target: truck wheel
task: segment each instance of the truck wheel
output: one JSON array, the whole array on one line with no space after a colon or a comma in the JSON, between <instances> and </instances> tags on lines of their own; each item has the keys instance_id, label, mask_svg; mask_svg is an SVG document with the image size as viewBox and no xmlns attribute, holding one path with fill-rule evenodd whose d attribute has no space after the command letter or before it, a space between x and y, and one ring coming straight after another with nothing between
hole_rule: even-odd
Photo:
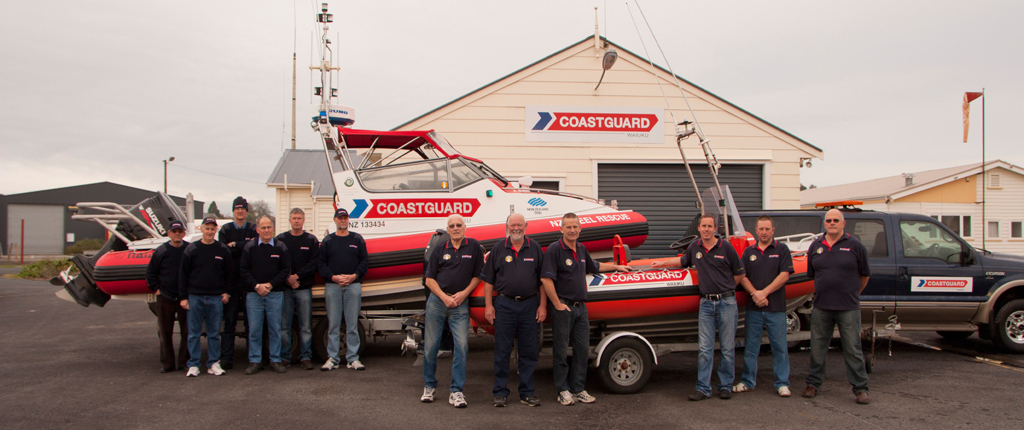
<instances>
[{"instance_id":1,"label":"truck wheel","mask_svg":"<svg viewBox=\"0 0 1024 430\"><path fill-rule=\"evenodd\" d=\"M952 341L961 341L966 339L971 336L975 332L967 331L937 331L937 335L938 334L945 339Z\"/></svg>"},{"instance_id":2,"label":"truck wheel","mask_svg":"<svg viewBox=\"0 0 1024 430\"><path fill-rule=\"evenodd\" d=\"M317 322L313 330L312 348L317 360L324 362L328 359L328 355L327 351L329 323L328 318L324 317ZM343 359L346 351L346 328L343 321L340 328L339 357ZM362 324L358 324L357 330L360 341L360 346L358 352L361 356L366 344L366 339L365 330Z\"/></svg>"},{"instance_id":3,"label":"truck wheel","mask_svg":"<svg viewBox=\"0 0 1024 430\"><path fill-rule=\"evenodd\" d=\"M649 347L643 342L638 339L630 337L623 337L615 340L606 348L598 368L600 378L605 387L611 392L617 394L629 394L638 392L644 387L651 377L653 358Z\"/></svg>"},{"instance_id":4,"label":"truck wheel","mask_svg":"<svg viewBox=\"0 0 1024 430\"><path fill-rule=\"evenodd\" d=\"M996 316L995 322L997 334L995 340L998 345L1008 352L1019 353L1024 353L1024 299L1017 299L1004 304L999 310Z\"/></svg>"}]
</instances>

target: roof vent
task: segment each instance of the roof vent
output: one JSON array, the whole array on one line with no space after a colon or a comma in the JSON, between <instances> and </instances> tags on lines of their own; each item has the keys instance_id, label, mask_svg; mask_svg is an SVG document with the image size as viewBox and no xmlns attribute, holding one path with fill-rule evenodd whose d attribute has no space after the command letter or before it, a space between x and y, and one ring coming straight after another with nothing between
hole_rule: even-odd
<instances>
[{"instance_id":1,"label":"roof vent","mask_svg":"<svg viewBox=\"0 0 1024 430\"><path fill-rule=\"evenodd\" d=\"M912 173L905 173L902 175L905 179L905 186L909 186L913 185L913 178L916 176Z\"/></svg>"}]
</instances>

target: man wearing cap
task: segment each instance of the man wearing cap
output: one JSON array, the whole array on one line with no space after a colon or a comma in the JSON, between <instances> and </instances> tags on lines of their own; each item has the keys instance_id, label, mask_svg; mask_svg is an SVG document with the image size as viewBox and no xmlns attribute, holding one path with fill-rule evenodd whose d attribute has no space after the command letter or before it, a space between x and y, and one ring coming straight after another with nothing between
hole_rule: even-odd
<instances>
[{"instance_id":1,"label":"man wearing cap","mask_svg":"<svg viewBox=\"0 0 1024 430\"><path fill-rule=\"evenodd\" d=\"M314 276L318 267L320 242L315 236L304 231L304 211L299 208L292 208L289 218L291 230L278 235L276 239L286 245L290 259L291 272L283 292L283 303L281 327L281 360L286 363L292 360L291 349L293 316L297 316L299 321L299 336L300 342L299 361L303 369L311 371L314 367L311 361L312 328L311 323L312 301L311 289L314 283Z\"/></svg>"},{"instance_id":2,"label":"man wearing cap","mask_svg":"<svg viewBox=\"0 0 1024 430\"><path fill-rule=\"evenodd\" d=\"M348 369L364 370L365 366L359 361L360 340L358 334L358 318L361 307L361 280L369 268L369 260L365 240L357 233L349 231L349 215L347 209L339 208L335 213L336 232L328 235L322 240L318 265L319 270L326 283L324 296L328 322L328 358L320 370L327 371L340 367L340 327L343 316L345 321L347 350L346 357Z\"/></svg>"},{"instance_id":3,"label":"man wearing cap","mask_svg":"<svg viewBox=\"0 0 1024 430\"><path fill-rule=\"evenodd\" d=\"M692 265L697 269L699 282L700 300L698 319L698 376L695 393L689 396L689 400L698 401L710 398L712 393L711 379L716 329L718 334L722 357L718 369L719 386L718 393L721 399L730 399L732 395L732 384L735 378L735 336L738 323L738 310L735 295L736 286L745 278L745 269L735 249L727 242L716 237L718 219L712 215L702 215L697 222L701 240L692 242L680 259L655 262L651 267L666 267L676 265L687 267Z\"/></svg>"},{"instance_id":4,"label":"man wearing cap","mask_svg":"<svg viewBox=\"0 0 1024 430\"><path fill-rule=\"evenodd\" d=\"M181 306L181 300L178 296L179 278L182 256L185 249L184 239L186 231L182 222L176 220L171 222L168 234L169 240L158 247L153 253L146 270L146 279L148 287L156 295L158 326L160 345L160 359L162 366L161 374L177 370L184 370L188 358L187 345L187 310ZM179 343L178 356L176 361L173 343L174 320L177 315L179 330Z\"/></svg>"},{"instance_id":5,"label":"man wearing cap","mask_svg":"<svg viewBox=\"0 0 1024 430\"><path fill-rule=\"evenodd\" d=\"M187 245L183 253L179 277L179 288L178 295L181 300L181 306L188 310L188 345L189 355L187 377L195 377L199 375L199 366L202 352L200 343L204 322L207 328L207 373L217 376L225 373L219 361L221 355L220 334L216 327L221 323L223 307L229 300L227 289L234 281L233 277L231 253L227 246L215 239L217 224L215 218L209 217L203 220L201 228L203 238Z\"/></svg>"},{"instance_id":6,"label":"man wearing cap","mask_svg":"<svg viewBox=\"0 0 1024 430\"><path fill-rule=\"evenodd\" d=\"M264 320L267 324L270 367L277 373L286 373L280 357L281 343L280 329L283 301L283 293L290 270L290 262L285 244L274 239L273 221L266 215L259 218L257 225L258 238L247 243L242 253L240 267L243 290L247 291L246 305L249 324L248 339L249 365L245 372L246 375L252 375L261 371L263 330Z\"/></svg>"},{"instance_id":7,"label":"man wearing cap","mask_svg":"<svg viewBox=\"0 0 1024 430\"><path fill-rule=\"evenodd\" d=\"M494 363L495 383L492 391L494 395L494 407L505 407L510 391L507 386L510 378L510 357L514 341L518 340L518 370L519 380L518 393L521 402L530 406L540 406L539 397L535 395L533 374L538 358L539 349L538 336L538 323L547 318L546 296L540 285L540 270L543 259L543 252L539 244L526 236L527 222L522 214L514 213L508 217L506 224L508 236L502 241L495 244L480 276L484 284L485 316L494 326ZM492 292L497 292L497 297L492 297Z\"/></svg>"},{"instance_id":8,"label":"man wearing cap","mask_svg":"<svg viewBox=\"0 0 1024 430\"><path fill-rule=\"evenodd\" d=\"M747 276L739 283L749 295L746 306L745 323L744 364L741 381L733 387L733 392L739 393L753 390L756 386L757 362L762 340L762 331L767 331L773 357L774 387L781 397L791 397L789 380L790 368L787 341L787 321L785 285L794 270L790 251L786 244L774 240L774 220L765 214L757 219L755 229L758 244L746 247L741 258Z\"/></svg>"},{"instance_id":9,"label":"man wearing cap","mask_svg":"<svg viewBox=\"0 0 1024 430\"><path fill-rule=\"evenodd\" d=\"M227 223L219 230L218 239L229 248L233 259L232 275L235 282L226 289L230 296L228 303L224 307L224 324L222 334L222 364L225 369L232 369L235 344L236 328L239 311L245 312L246 308L245 300L247 295L242 293L240 271L241 254L247 243L258 236L255 225L246 221L249 205L243 197L239 196L234 199L232 208L233 222ZM247 318L243 317L243 321L246 326L246 331L249 331Z\"/></svg>"},{"instance_id":10,"label":"man wearing cap","mask_svg":"<svg viewBox=\"0 0 1024 430\"><path fill-rule=\"evenodd\" d=\"M833 209L826 213L824 221L825 233L808 248L807 276L814 281L815 293L811 318L811 345L810 366L806 381L807 385L802 395L807 398L815 397L823 382L826 372L826 358L834 327L838 326L848 379L858 404L869 404L868 378L862 353L860 333L861 326L860 293L867 285L870 274L867 250L860 241L845 232L845 218L841 211Z\"/></svg>"},{"instance_id":11,"label":"man wearing cap","mask_svg":"<svg viewBox=\"0 0 1024 430\"><path fill-rule=\"evenodd\" d=\"M458 215L451 215L447 220L447 230L450 240L436 247L428 258L425 281L431 292L426 304L425 315L423 366L424 391L419 400L426 403L432 402L438 382L436 378L437 356L444 324L448 325L453 335L454 345L452 371L452 379L449 390L449 405L464 409L467 405L463 391L466 375L466 362L468 350L469 311L467 298L480 282L480 276L483 265L483 249L475 239L465 237L466 227L464 219Z\"/></svg>"},{"instance_id":12,"label":"man wearing cap","mask_svg":"<svg viewBox=\"0 0 1024 430\"><path fill-rule=\"evenodd\" d=\"M581 230L581 222L575 213L567 213L562 216L560 230L563 237L547 247L541 269L541 282L552 307L550 311L553 340L553 371L555 387L558 392L557 401L564 406L571 406L577 402L592 403L597 400L584 389L589 355L589 321L586 304L587 294L586 273L595 274L602 271L630 271L629 266L599 263L591 258L584 245L578 242ZM569 374L568 349L571 340L573 350L572 374Z\"/></svg>"}]
</instances>

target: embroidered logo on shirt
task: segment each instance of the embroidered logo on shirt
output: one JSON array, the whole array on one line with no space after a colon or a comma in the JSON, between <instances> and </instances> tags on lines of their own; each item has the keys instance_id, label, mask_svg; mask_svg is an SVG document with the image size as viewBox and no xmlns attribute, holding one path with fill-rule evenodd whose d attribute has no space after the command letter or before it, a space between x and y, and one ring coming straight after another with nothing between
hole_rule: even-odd
<instances>
[{"instance_id":1,"label":"embroidered logo on shirt","mask_svg":"<svg viewBox=\"0 0 1024 430\"><path fill-rule=\"evenodd\" d=\"M824 253L823 252L823 248L818 248L816 252L818 254Z\"/></svg>"},{"instance_id":2,"label":"embroidered logo on shirt","mask_svg":"<svg viewBox=\"0 0 1024 430\"><path fill-rule=\"evenodd\" d=\"M840 251L850 251L850 248L840 248Z\"/></svg>"},{"instance_id":3,"label":"embroidered logo on shirt","mask_svg":"<svg viewBox=\"0 0 1024 430\"><path fill-rule=\"evenodd\" d=\"M699 259L703 258L702 257L702 253L701 252L697 252L696 254L696 258Z\"/></svg>"},{"instance_id":4,"label":"embroidered logo on shirt","mask_svg":"<svg viewBox=\"0 0 1024 430\"><path fill-rule=\"evenodd\" d=\"M215 259L219 260L223 260L224 259L220 256L215 256Z\"/></svg>"},{"instance_id":5,"label":"embroidered logo on shirt","mask_svg":"<svg viewBox=\"0 0 1024 430\"><path fill-rule=\"evenodd\" d=\"M309 250L309 247L300 247L300 250Z\"/></svg>"},{"instance_id":6,"label":"embroidered logo on shirt","mask_svg":"<svg viewBox=\"0 0 1024 430\"><path fill-rule=\"evenodd\" d=\"M444 259L442 260L447 260L451 259L451 255L449 254L444 254L442 258Z\"/></svg>"},{"instance_id":7,"label":"embroidered logo on shirt","mask_svg":"<svg viewBox=\"0 0 1024 430\"><path fill-rule=\"evenodd\" d=\"M757 259L755 255L751 255L750 257L750 261L756 261L756 259Z\"/></svg>"},{"instance_id":8,"label":"embroidered logo on shirt","mask_svg":"<svg viewBox=\"0 0 1024 430\"><path fill-rule=\"evenodd\" d=\"M570 259L566 259L566 261L565 262L567 266L571 266L573 263L574 262Z\"/></svg>"},{"instance_id":9,"label":"embroidered logo on shirt","mask_svg":"<svg viewBox=\"0 0 1024 430\"><path fill-rule=\"evenodd\" d=\"M779 256L777 255L769 255L769 258L779 258Z\"/></svg>"},{"instance_id":10,"label":"embroidered logo on shirt","mask_svg":"<svg viewBox=\"0 0 1024 430\"><path fill-rule=\"evenodd\" d=\"M715 255L714 258L719 259L723 259L726 257L719 255Z\"/></svg>"},{"instance_id":11,"label":"embroidered logo on shirt","mask_svg":"<svg viewBox=\"0 0 1024 430\"><path fill-rule=\"evenodd\" d=\"M471 259L474 257L471 255L462 255L462 258L465 259Z\"/></svg>"},{"instance_id":12,"label":"embroidered logo on shirt","mask_svg":"<svg viewBox=\"0 0 1024 430\"><path fill-rule=\"evenodd\" d=\"M358 246L353 244L350 244L349 247L352 248L358 248Z\"/></svg>"},{"instance_id":13,"label":"embroidered logo on shirt","mask_svg":"<svg viewBox=\"0 0 1024 430\"><path fill-rule=\"evenodd\" d=\"M271 254L270 257L273 258L279 258L280 256L276 254Z\"/></svg>"},{"instance_id":14,"label":"embroidered logo on shirt","mask_svg":"<svg viewBox=\"0 0 1024 430\"><path fill-rule=\"evenodd\" d=\"M534 261L534 258L524 258L524 261L529 262Z\"/></svg>"},{"instance_id":15,"label":"embroidered logo on shirt","mask_svg":"<svg viewBox=\"0 0 1024 430\"><path fill-rule=\"evenodd\" d=\"M511 262L513 261L513 257L511 256L506 256L505 259L506 262Z\"/></svg>"}]
</instances>

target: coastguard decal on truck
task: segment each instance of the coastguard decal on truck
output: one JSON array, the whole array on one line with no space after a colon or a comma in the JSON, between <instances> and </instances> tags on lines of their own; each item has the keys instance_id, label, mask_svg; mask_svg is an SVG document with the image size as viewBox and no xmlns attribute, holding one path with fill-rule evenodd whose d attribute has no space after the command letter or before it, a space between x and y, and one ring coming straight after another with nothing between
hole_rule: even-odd
<instances>
[{"instance_id":1,"label":"coastguard decal on truck","mask_svg":"<svg viewBox=\"0 0 1024 430\"><path fill-rule=\"evenodd\" d=\"M973 278L969 277L912 277L911 282L911 292L971 292L973 285Z\"/></svg>"}]
</instances>

